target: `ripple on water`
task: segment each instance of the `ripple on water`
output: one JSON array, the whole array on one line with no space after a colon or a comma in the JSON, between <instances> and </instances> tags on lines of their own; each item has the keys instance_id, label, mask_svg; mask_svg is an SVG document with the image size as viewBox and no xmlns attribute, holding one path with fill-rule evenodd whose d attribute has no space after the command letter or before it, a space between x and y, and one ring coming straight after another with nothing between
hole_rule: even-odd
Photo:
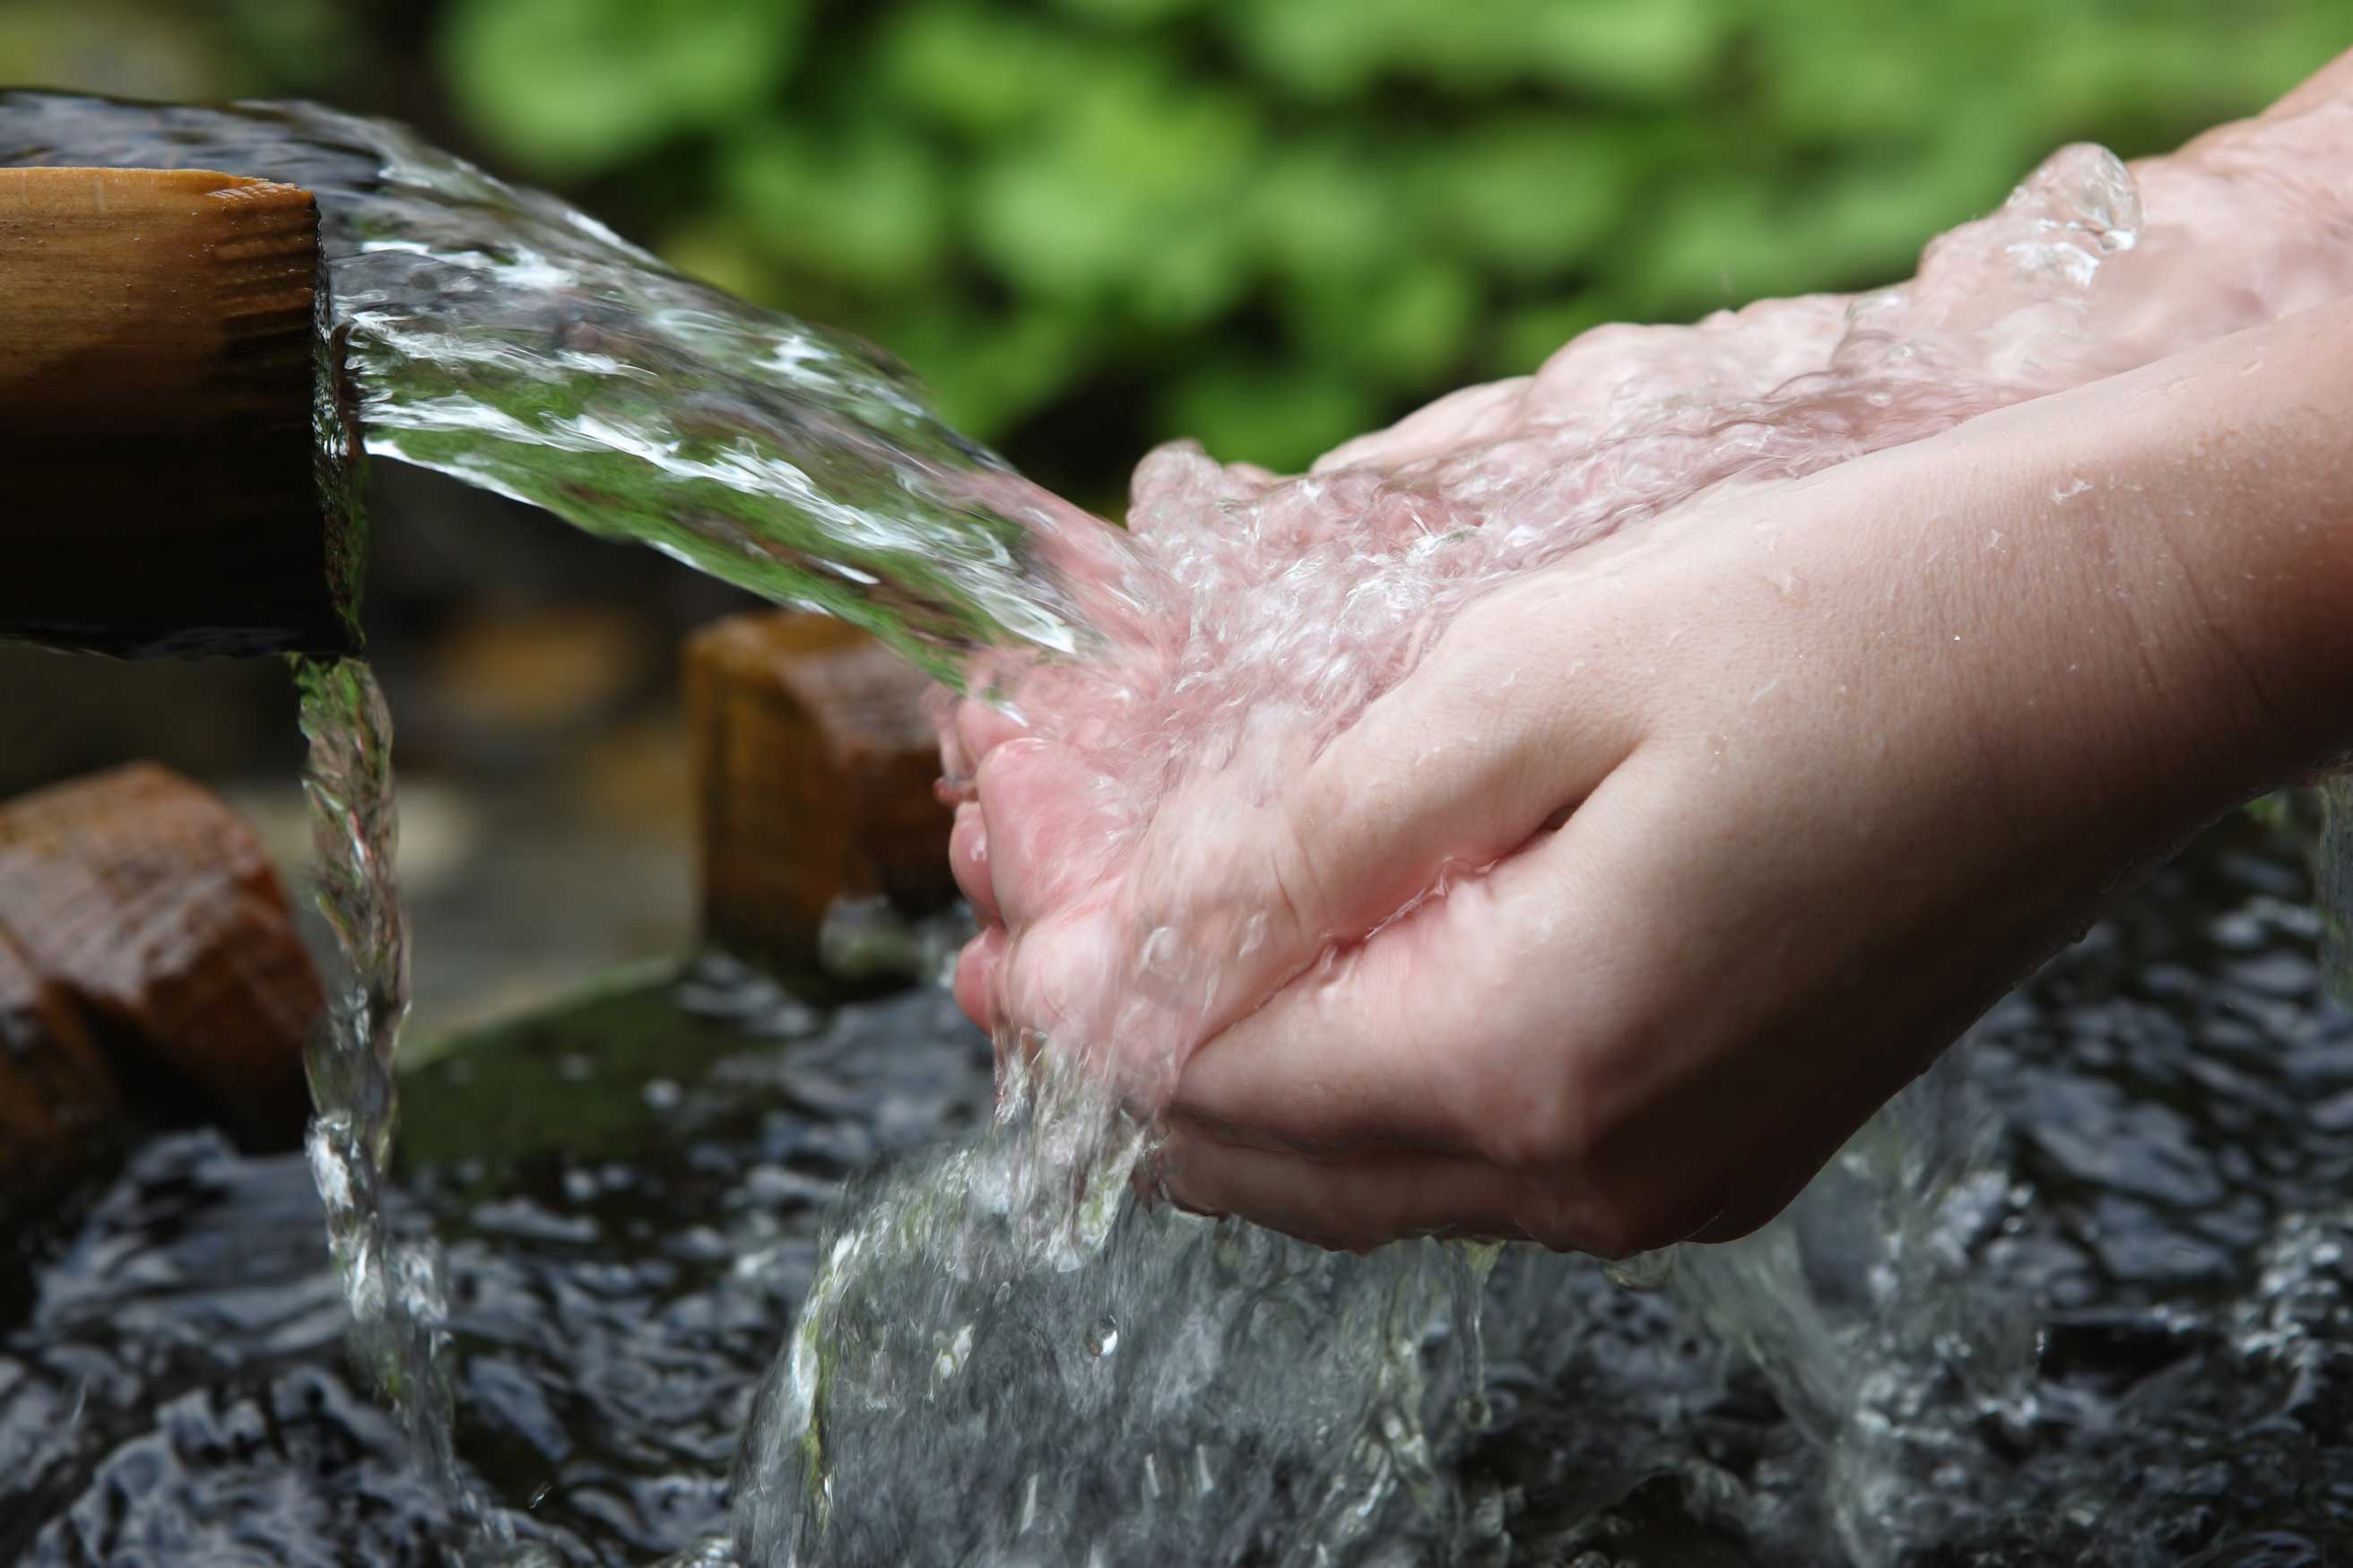
<instances>
[{"instance_id":1,"label":"ripple on water","mask_svg":"<svg viewBox=\"0 0 2353 1568\"><path fill-rule=\"evenodd\" d=\"M2035 1331L2022 1382L1970 1381L1971 1318L1866 1332L1873 1295L1904 1270L1828 1207L1707 1264L1741 1292L1711 1302L1688 1251L1667 1292L1627 1292L1576 1261L1507 1254L1486 1294L1493 1427L1443 1443L1436 1458L1479 1518L1521 1542L1514 1561L1820 1568L1841 1509L1880 1506L1906 1563L2112 1568L2327 1562L2353 1545L2353 1124L2327 1108L2353 1094L2353 1018L2325 1005L2308 957L2300 986L2280 984L2312 937L2293 858L2242 825L2211 839L1988 1018L1946 1089L1986 1108L1989 1185L1947 1190L1920 1247L1956 1247L1978 1309ZM396 1229L432 1221L446 1240L461 1458L526 1540L570 1564L638 1564L696 1550L714 1568L751 1397L816 1270L831 1194L883 1158L987 1114L988 1048L931 992L843 1010L796 1042L676 1015L655 991L587 1007L424 1069L417 1098L436 1108L393 1191ZM248 1159L202 1131L153 1141L30 1249L30 1290L0 1310L0 1560L37 1563L430 1563L455 1532L444 1503L408 1468L398 1429L343 1373L343 1311L309 1175L299 1158ZM1089 1309L1063 1346L968 1343L947 1387L1026 1354L1061 1359L1073 1377L1174 1378L1188 1363L1157 1330ZM1826 1389L1845 1406L1802 1408L1803 1380L1765 1377L1734 1345L1783 1356L1820 1337L1855 1375ZM516 1101L553 1108L561 1084L626 1118L517 1130ZM1234 1468L1154 1451L1162 1496L1242 1481ZM1078 1414L1018 1443L1051 1455L1098 1443ZM661 1050L626 1048L649 1017L668 1020ZM1962 1504L1925 1523L1904 1500L1926 1494ZM955 1394L907 1420L953 1425ZM1027 1492L1010 1470L997 1500L1018 1510ZM2163 1266L2177 1246L2199 1248L2200 1268ZM655 1077L680 1086L676 1103L641 1092ZM1807 1429L1843 1436L1834 1463Z\"/></svg>"}]
</instances>

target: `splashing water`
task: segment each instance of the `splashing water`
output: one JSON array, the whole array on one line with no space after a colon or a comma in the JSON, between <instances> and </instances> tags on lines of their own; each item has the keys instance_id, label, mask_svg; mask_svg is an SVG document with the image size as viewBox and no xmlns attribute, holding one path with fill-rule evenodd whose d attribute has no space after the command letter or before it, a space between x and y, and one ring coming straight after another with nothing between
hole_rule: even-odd
<instances>
[{"instance_id":1,"label":"splashing water","mask_svg":"<svg viewBox=\"0 0 2353 1568\"><path fill-rule=\"evenodd\" d=\"M2135 176L2099 149L2068 149L2034 174L2001 211L1931 246L1916 281L1858 299L1775 301L1686 329L1604 328L1572 343L1534 377L1460 395L1287 480L1175 447L1145 460L1124 540L1028 485L930 416L898 369L867 349L696 287L551 199L511 188L390 127L302 106L201 111L0 94L0 161L199 163L301 182L322 196L335 301L370 448L543 504L590 531L638 539L775 599L815 604L868 626L943 674L1008 694L1040 730L1098 763L1113 854L1200 794L1256 802L1400 677L1461 606L1516 574L1709 491L1805 474L2353 289L2344 249L2257 256L2232 212L2307 195L2234 175L2249 139L2306 163L2341 150L2338 121L2307 113ZM1134 1182L1151 1139L1084 1073L1017 1070L986 1138L883 1179L842 1222L746 1438L737 1514L741 1551L756 1563L1466 1562L1503 1550L1494 1514L1432 1458L1478 1424L1482 1340L1541 1366L1549 1279L1575 1265L1514 1252L1502 1265L1510 1310L1479 1307L1488 1252L1424 1243L1349 1258L1141 1201ZM1830 1510L1857 1561L1889 1561L1977 1500L1930 1485L2002 1399L2021 1347L1988 1325L1952 1270L1989 1205L1936 1079L1869 1128L1788 1216L1745 1244L1683 1254L1672 1287L1754 1358L1839 1458ZM368 1352L393 1375L425 1462L454 1478L432 1355L431 1268L389 1241L373 1198L402 983L387 850L382 712L363 673L345 666L305 675L333 910L360 974L324 1060L315 1155ZM1045 1059L1118 1052L1173 1073L1170 1020L1204 1015L1231 944L1146 940L1119 956L1118 1011Z\"/></svg>"},{"instance_id":2,"label":"splashing water","mask_svg":"<svg viewBox=\"0 0 2353 1568\"><path fill-rule=\"evenodd\" d=\"M1100 1085L1066 1065L1013 1068L988 1134L873 1186L853 1224L835 1234L790 1344L763 1390L738 1479L737 1531L752 1561L805 1563L1284 1563L1454 1560L1476 1529L1439 1469L1428 1434L1458 1426L1456 1406L1480 1391L1476 1297L1484 1270L1434 1242L1391 1247L1364 1259L1324 1252L1257 1228L1134 1205L1126 1183L1145 1131L1100 1102Z\"/></svg>"},{"instance_id":3,"label":"splashing water","mask_svg":"<svg viewBox=\"0 0 2353 1568\"><path fill-rule=\"evenodd\" d=\"M2238 181L2228 137L2141 182L2104 150L2069 148L2038 170L1998 213L1933 244L1915 281L1858 299L1777 300L1686 329L1608 328L1577 340L1531 379L1461 394L1288 479L1173 446L1138 469L1129 523L1156 604L1146 632L1081 665L1009 655L991 673L1040 735L1083 759L1102 864L1150 852L1198 886L1216 871L1238 816L1260 808L1408 669L1462 605L1532 568L1701 496L1801 476L2352 291L2353 259L2324 247L2285 258L2234 243L2217 216L2281 199L2265 183ZM1469 1253L1424 1244L1348 1260L1272 1241L1221 1268L1219 1226L1160 1212L1126 1195L1145 1145L1101 1098L1039 1121L1017 1095L990 1143L894 1179L839 1231L747 1448L739 1534L760 1563L1286 1561L1464 1561L1496 1543L1464 1526L1482 1510L1393 1457L1425 1454L1461 1435L1445 1402L1379 1400L1417 1342L1479 1362ZM1988 1303L1970 1287L1968 1244L1999 1215L2001 1185L1978 1177L1974 1116L1938 1074L1873 1121L1785 1219L1747 1241L1654 1264L1836 1454L1826 1510L1855 1562L1889 1563L2003 1500L1960 1463L2015 1404L2035 1348L2012 1303ZM1051 1051L1109 1057L1146 1101L1170 1083L1261 912L1240 904L1203 930L1148 929L1047 988L1077 1007ZM1282 1527L1237 1539L1179 1518L1140 1538L1125 1521L1170 1519L1166 1477L1189 1443L1217 1458L1264 1450L1277 1474L1296 1464L1285 1415L1316 1408L1327 1465L1244 1500ZM1097 1309L1125 1323L1139 1304L1159 1326L1198 1322L1216 1346L1208 1381L1188 1384L1181 1351L1109 1379L1084 1351ZM1488 1315L1489 1349L1541 1364L1541 1313ZM2343 120L2272 125L2274 152L2342 151ZM998 1366L989 1420L957 1421L960 1367ZM1307 1398L1283 1321L1331 1323ZM1522 1301L1574 1265L1515 1255ZM1382 1328L1353 1330L1335 1301L1386 1303ZM1269 1391L1266 1401L1220 1399L1224 1388ZM1042 1217L1053 1245L1024 1239ZM1422 1386L1460 1386L1441 1367Z\"/></svg>"}]
</instances>

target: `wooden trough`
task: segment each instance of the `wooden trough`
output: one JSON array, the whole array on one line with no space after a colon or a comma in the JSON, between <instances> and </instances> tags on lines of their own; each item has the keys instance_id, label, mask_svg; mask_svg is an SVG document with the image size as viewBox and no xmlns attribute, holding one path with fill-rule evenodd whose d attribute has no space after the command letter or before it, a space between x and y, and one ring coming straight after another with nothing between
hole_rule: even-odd
<instances>
[{"instance_id":1,"label":"wooden trough","mask_svg":"<svg viewBox=\"0 0 2353 1568\"><path fill-rule=\"evenodd\" d=\"M294 186L199 171L0 168L0 638L121 655L353 651L360 540L342 498L355 450L341 416L342 382L322 325L324 292L314 199Z\"/></svg>"}]
</instances>

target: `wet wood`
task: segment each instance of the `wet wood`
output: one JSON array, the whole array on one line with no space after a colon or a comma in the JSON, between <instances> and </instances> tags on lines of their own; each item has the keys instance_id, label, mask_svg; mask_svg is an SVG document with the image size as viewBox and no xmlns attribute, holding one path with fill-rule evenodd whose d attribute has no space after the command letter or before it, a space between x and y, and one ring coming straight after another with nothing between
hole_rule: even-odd
<instances>
[{"instance_id":1,"label":"wet wood","mask_svg":"<svg viewBox=\"0 0 2353 1568\"><path fill-rule=\"evenodd\" d=\"M299 1142L309 1107L302 1061L305 1039L324 1011L322 987L297 935L285 893L259 843L240 817L209 792L159 766L138 764L23 797L0 807L0 938L31 982L13 1015L80 1058L93 1054L72 1047L77 1027L106 1057L125 1101L139 1114L168 1121L216 1120L249 1148L288 1148Z\"/></svg>"},{"instance_id":2,"label":"wet wood","mask_svg":"<svg viewBox=\"0 0 2353 1568\"><path fill-rule=\"evenodd\" d=\"M866 634L823 616L782 614L737 616L698 632L687 649L687 708L699 813L702 904L706 941L736 956L793 970L814 967L825 910L838 899L885 896L909 913L937 908L955 896L945 852L953 816L934 793L940 764L934 735L923 705L927 679Z\"/></svg>"},{"instance_id":3,"label":"wet wood","mask_svg":"<svg viewBox=\"0 0 2353 1568\"><path fill-rule=\"evenodd\" d=\"M59 989L37 975L12 941L0 934L0 1226L20 1209L29 1209L46 1188L119 1145L124 1126L120 1091L109 1065L83 1020Z\"/></svg>"},{"instance_id":4,"label":"wet wood","mask_svg":"<svg viewBox=\"0 0 2353 1568\"><path fill-rule=\"evenodd\" d=\"M319 325L323 295L315 202L301 188L205 172L0 168L0 637L132 656L177 653L350 650L357 543L339 500L345 441L335 437L323 464L318 435L336 429L341 385Z\"/></svg>"}]
</instances>

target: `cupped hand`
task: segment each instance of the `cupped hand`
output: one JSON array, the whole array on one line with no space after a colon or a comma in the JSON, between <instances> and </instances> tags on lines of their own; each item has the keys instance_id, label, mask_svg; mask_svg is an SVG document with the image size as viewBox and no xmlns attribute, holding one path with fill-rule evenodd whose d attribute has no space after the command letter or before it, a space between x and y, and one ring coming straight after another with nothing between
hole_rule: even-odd
<instances>
[{"instance_id":1,"label":"cupped hand","mask_svg":"<svg viewBox=\"0 0 2353 1568\"><path fill-rule=\"evenodd\" d=\"M1078 750L1028 737L1009 720L971 720L978 797L959 811L958 870L992 930L964 958L958 995L997 1032L1106 1045L1168 1130L1160 1172L1176 1199L1344 1247L1430 1232L1522 1238L1608 1254L1743 1233L1777 1211L1862 1121L2031 966L2082 931L2112 885L2229 805L2342 745L2317 668L2347 667L2346 577L2309 572L2316 524L2341 529L2347 461L2307 410L2345 392L2348 319L2341 309L2306 316L1795 482L1723 492L1497 590L1463 611L1408 677L1271 793L1207 773L1132 825Z\"/></svg>"}]
</instances>

